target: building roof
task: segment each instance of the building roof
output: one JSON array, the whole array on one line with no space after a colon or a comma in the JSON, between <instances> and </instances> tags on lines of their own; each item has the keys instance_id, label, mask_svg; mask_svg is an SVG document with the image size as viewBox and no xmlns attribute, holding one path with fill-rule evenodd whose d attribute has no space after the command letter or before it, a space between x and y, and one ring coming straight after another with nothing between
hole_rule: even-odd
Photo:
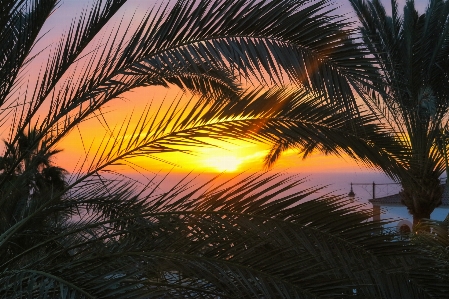
<instances>
[{"instance_id":1,"label":"building roof","mask_svg":"<svg viewBox=\"0 0 449 299\"><path fill-rule=\"evenodd\" d=\"M381 197L369 200L372 204L379 205L399 205L404 206L401 202L400 194L398 193L399 194L388 195L390 196ZM442 184L444 190L442 198L442 203L439 207L449 207L449 188L445 188L446 184Z\"/></svg>"}]
</instances>

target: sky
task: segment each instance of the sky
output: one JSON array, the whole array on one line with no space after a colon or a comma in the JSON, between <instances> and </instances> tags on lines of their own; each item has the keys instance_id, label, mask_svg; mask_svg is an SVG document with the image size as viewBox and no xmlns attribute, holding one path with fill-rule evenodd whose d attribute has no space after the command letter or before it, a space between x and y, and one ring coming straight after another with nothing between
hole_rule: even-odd
<instances>
[{"instance_id":1,"label":"sky","mask_svg":"<svg viewBox=\"0 0 449 299\"><path fill-rule=\"evenodd\" d=\"M141 157L133 158L132 162L140 172L153 174L162 172L187 173L191 171L205 173L219 173L223 172L236 173L243 171L260 171L264 169L263 158L269 149L268 145L247 143L236 141L231 144L221 144L221 148L197 148L189 155L181 153L171 154L165 154L158 156L167 162L161 162L154 159ZM130 118L134 121L136 116L144 107L150 103L159 101L163 98L168 99L175 99L181 97L181 92L176 88L146 87L124 94L121 98L111 102L108 106L103 108L104 118L95 118L80 125L81 137L77 130L61 142L60 147L63 151L57 158L56 162L71 172L82 159L89 146L99 145L104 136L108 135L108 130ZM275 165L274 170L296 173L315 174L315 182L327 180L342 181L341 186L347 185L349 181L365 180L370 181L374 177L383 182L389 179L377 173L360 165L348 158L331 156L325 156L319 153L314 154L305 160L301 159L294 151L287 151ZM69 20L78 14L88 1L70 0L63 0L55 13L51 16L46 28L49 32L40 43L45 43L53 41L65 30ZM121 20L127 20L132 16L137 20L157 1L130 0L118 14L115 20L115 25ZM345 1L335 1L339 7L337 12L353 16L349 3ZM428 1L418 0L415 4L421 12L425 9ZM117 169L123 172L136 171L127 168ZM390 1L384 1L388 11ZM323 178L323 173L334 178ZM399 1L401 8L405 1Z\"/></svg>"}]
</instances>

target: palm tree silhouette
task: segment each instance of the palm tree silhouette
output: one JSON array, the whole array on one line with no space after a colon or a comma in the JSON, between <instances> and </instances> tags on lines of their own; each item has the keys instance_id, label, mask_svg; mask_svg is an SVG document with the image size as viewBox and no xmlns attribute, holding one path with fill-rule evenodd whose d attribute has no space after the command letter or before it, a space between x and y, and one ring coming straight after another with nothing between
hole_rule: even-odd
<instances>
[{"instance_id":1,"label":"palm tree silhouette","mask_svg":"<svg viewBox=\"0 0 449 299\"><path fill-rule=\"evenodd\" d=\"M431 0L425 12L421 14L417 11L413 1L408 1L404 8L402 17L398 11L398 2L392 1L392 16L386 14L385 9L380 1L362 1L354 0L350 1L357 14L362 25L360 29L364 42L374 56L379 67L379 75L373 82L381 78L382 81L377 85L383 90L367 102L371 109L378 115L401 146L393 150L399 165L393 174L402 184L402 201L413 216L415 224L424 218L430 218L430 214L441 202L443 189L439 179L446 169L446 155L441 145L447 146L441 131L447 127L449 86L447 80L449 73L449 50L446 44L449 26L447 22L449 1ZM378 161L382 168L389 169L388 161Z\"/></svg>"},{"instance_id":2,"label":"palm tree silhouette","mask_svg":"<svg viewBox=\"0 0 449 299\"><path fill-rule=\"evenodd\" d=\"M399 292L392 286L401 285L400 296L407 298L444 297L441 280L445 273L426 271L424 277L412 276L407 270L424 265L432 267L439 262L413 244L389 241L395 236L376 235L381 224L368 221L371 213L351 210L344 198L327 194L309 202L316 189L287 193L301 183L300 179L278 175L256 174L237 178L227 184L192 183L189 175L164 193L159 191L157 176L143 187L114 173L114 166L131 165L128 158L185 150L185 146L206 145L205 137L228 141L238 138L272 141L278 130L287 130L291 123L306 130L302 138L308 142L317 141L326 151L336 145L346 149L340 138L326 138L326 126L337 124L341 132L351 130L351 124L343 118L356 109L355 97L350 91L357 90L373 69L356 44L349 41L350 31L340 19L330 15L332 8L326 1L269 0L205 0L160 2L144 16L137 27L121 27L110 35L103 33L111 19L124 4L125 0L97 1L75 20L59 41L49 46L48 59L32 85L23 77L41 53L36 46L47 18L57 11L58 0L1 1L0 22L0 119L9 134L1 163L0 188L0 206L12 212L2 215L0 235L0 297L11 298L188 298L286 298L354 295L354 290L363 297L392 297ZM191 98L192 110L175 101L170 107L148 107L135 125L125 123L108 133L102 146L94 149L65 180L63 170L50 163L59 142L82 122L100 113L99 109L126 91L149 85L175 86L203 96ZM292 95L282 89L243 91L242 84L281 83L286 80L300 87ZM389 137L374 126L370 117L363 115L352 123L365 128L383 141ZM270 102L277 100L282 106L302 110L304 119L294 117ZM314 126L312 122L326 114L335 115ZM357 142L361 133L354 132L352 139ZM363 156L364 152L354 146L353 151ZM63 216L51 222L54 214ZM401 265L395 263L400 255Z\"/></svg>"},{"instance_id":3,"label":"palm tree silhouette","mask_svg":"<svg viewBox=\"0 0 449 299\"><path fill-rule=\"evenodd\" d=\"M449 65L449 51L446 43L449 27L446 21L448 14L448 1L431 1L425 13L421 15L416 11L413 1L408 1L404 8L403 16L399 15L397 1L392 2L392 15L388 16L382 3L378 0L368 1L351 0L352 5L357 14L362 26L360 32L366 47L373 57L373 63L379 67L377 73L373 72L363 88L365 94L361 97L368 107L368 112L381 123L382 132L394 140L370 138L374 135L361 126L352 130L350 125L342 131L354 134L366 142L366 144L353 145L349 143L341 149L351 157L364 160L361 155L354 155L354 147L365 153L366 165L382 170L393 179L402 182L402 201L412 215L415 225L424 218L430 218L430 214L441 202L443 189L439 179L446 169L446 150L447 144L444 132L447 128L449 84L447 84ZM273 165L282 151L291 148L298 148L304 157L323 146L313 141L305 144L298 133L280 131L278 139L265 159L267 166ZM349 135L339 134L340 140L348 140ZM337 147L331 147L328 152L338 154Z\"/></svg>"},{"instance_id":4,"label":"palm tree silhouette","mask_svg":"<svg viewBox=\"0 0 449 299\"><path fill-rule=\"evenodd\" d=\"M34 227L13 242L15 250L8 250L16 254L21 251L16 248L27 248L39 241L43 234L54 228L55 221L62 221L63 214L60 213L64 211L63 194L66 185L65 178L66 170L52 164L52 157L60 151L56 150L49 150L45 145L45 141L40 141L36 138L39 134L32 129L28 134L20 133L16 146L5 141L6 155L0 158L0 178L3 182L1 190L2 198L1 205L0 230L5 231L30 215L40 206L48 201L52 201L51 204L52 208L46 210L44 214L39 217L31 219L30 227ZM11 170L14 164L14 170L12 173L7 170Z\"/></svg>"}]
</instances>

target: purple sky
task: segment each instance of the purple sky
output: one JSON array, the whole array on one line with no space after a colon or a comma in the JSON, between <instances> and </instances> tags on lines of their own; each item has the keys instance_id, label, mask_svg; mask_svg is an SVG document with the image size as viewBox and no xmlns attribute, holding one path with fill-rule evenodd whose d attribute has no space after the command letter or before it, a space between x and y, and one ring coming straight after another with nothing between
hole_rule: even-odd
<instances>
[{"instance_id":1,"label":"purple sky","mask_svg":"<svg viewBox=\"0 0 449 299\"><path fill-rule=\"evenodd\" d=\"M57 18L57 22L54 24L57 25L77 15L82 7L86 7L88 4L94 2L91 0L62 0L60 7L54 17ZM162 2L175 2L175 0L167 0L163 1L159 0L129 0L124 6L122 12L129 13L133 13L137 10L139 12L145 12L148 8L153 6ZM335 5L340 6L339 12L340 11L343 13L350 13L352 9L350 5L348 0L334 0ZM415 0L416 7L417 7L420 13L424 12L425 8L428 4L428 0ZM387 12L391 11L391 0L382 0L382 1L387 9ZM398 0L399 6L401 11L404 4L405 4L406 0Z\"/></svg>"}]
</instances>

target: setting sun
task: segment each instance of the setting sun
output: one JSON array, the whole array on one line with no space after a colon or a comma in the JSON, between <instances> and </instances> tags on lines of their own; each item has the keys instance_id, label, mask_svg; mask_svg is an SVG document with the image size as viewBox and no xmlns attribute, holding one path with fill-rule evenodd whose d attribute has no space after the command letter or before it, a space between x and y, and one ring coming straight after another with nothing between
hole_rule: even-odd
<instances>
[{"instance_id":1,"label":"setting sun","mask_svg":"<svg viewBox=\"0 0 449 299\"><path fill-rule=\"evenodd\" d=\"M220 156L210 157L204 160L204 166L212 168L220 172L232 172L238 170L239 165L243 162L243 160L231 155L227 156Z\"/></svg>"},{"instance_id":2,"label":"setting sun","mask_svg":"<svg viewBox=\"0 0 449 299\"><path fill-rule=\"evenodd\" d=\"M247 169L260 169L262 164L263 158L266 154L266 149L261 144L253 144L241 141L237 141L232 144L221 142L215 142L213 143L218 147L210 148L202 148L197 150L198 154L196 168L206 172L238 172Z\"/></svg>"}]
</instances>

